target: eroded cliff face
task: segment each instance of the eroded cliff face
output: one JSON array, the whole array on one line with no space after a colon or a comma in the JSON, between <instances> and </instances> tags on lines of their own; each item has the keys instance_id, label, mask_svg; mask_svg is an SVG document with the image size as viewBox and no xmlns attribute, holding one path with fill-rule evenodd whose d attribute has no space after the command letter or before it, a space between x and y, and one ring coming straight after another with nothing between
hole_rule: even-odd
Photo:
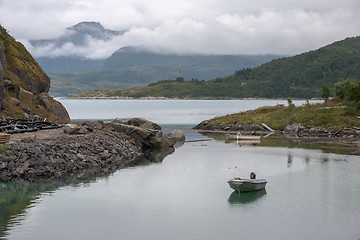
<instances>
[{"instance_id":1,"label":"eroded cliff face","mask_svg":"<svg viewBox=\"0 0 360 240\"><path fill-rule=\"evenodd\" d=\"M58 102L48 95L50 84L50 79L33 58L23 45L10 36L4 28L0 26L0 109L0 117L23 118L32 118L39 116L53 122L69 122L70 118L65 108Z\"/></svg>"},{"instance_id":2,"label":"eroded cliff face","mask_svg":"<svg viewBox=\"0 0 360 240\"><path fill-rule=\"evenodd\" d=\"M1 45L0 47L0 110L4 109L6 105L6 99L5 101L6 94L5 94L4 77L4 70L3 66L5 57L1 49Z\"/></svg>"}]
</instances>

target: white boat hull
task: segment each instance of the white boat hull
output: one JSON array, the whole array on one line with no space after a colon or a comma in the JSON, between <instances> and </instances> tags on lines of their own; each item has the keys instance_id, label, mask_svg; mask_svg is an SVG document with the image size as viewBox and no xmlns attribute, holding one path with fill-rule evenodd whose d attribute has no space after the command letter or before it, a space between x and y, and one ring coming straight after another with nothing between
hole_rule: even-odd
<instances>
[{"instance_id":1,"label":"white boat hull","mask_svg":"<svg viewBox=\"0 0 360 240\"><path fill-rule=\"evenodd\" d=\"M252 140L250 141L260 140L261 138L261 136L245 135L227 135L227 139L230 140L237 140L241 141L246 140Z\"/></svg>"},{"instance_id":2,"label":"white boat hull","mask_svg":"<svg viewBox=\"0 0 360 240\"><path fill-rule=\"evenodd\" d=\"M238 192L242 192L255 191L259 190L264 189L267 183L268 182L264 179L241 179L235 178L230 180L229 179L228 183L231 188Z\"/></svg>"}]
</instances>

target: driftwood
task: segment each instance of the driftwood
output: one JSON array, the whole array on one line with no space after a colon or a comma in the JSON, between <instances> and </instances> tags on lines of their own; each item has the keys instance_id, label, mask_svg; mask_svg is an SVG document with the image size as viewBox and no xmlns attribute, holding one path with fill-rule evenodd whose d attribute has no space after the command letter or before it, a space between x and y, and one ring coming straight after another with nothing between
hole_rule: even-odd
<instances>
[{"instance_id":1,"label":"driftwood","mask_svg":"<svg viewBox=\"0 0 360 240\"><path fill-rule=\"evenodd\" d=\"M2 133L0 133L0 143L5 143L10 141L10 134Z\"/></svg>"},{"instance_id":2,"label":"driftwood","mask_svg":"<svg viewBox=\"0 0 360 240\"><path fill-rule=\"evenodd\" d=\"M47 121L32 120L22 119L4 119L0 120L0 132L10 134L28 132L33 132L38 130L53 129L62 127L62 125L60 125Z\"/></svg>"}]
</instances>

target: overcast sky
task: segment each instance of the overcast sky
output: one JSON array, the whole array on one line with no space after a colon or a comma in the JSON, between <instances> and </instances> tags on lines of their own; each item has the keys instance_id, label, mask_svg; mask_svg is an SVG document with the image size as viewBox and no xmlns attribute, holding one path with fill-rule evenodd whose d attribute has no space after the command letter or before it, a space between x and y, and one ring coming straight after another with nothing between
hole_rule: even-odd
<instances>
[{"instance_id":1,"label":"overcast sky","mask_svg":"<svg viewBox=\"0 0 360 240\"><path fill-rule=\"evenodd\" d=\"M49 0L0 0L0 23L18 40L28 44L25 40L32 39L54 38L62 33L64 29L83 21L94 21L99 22L106 28L113 30L129 30L126 34L107 43L93 41L89 44L93 50L90 54L87 49L78 49L80 53L92 58L105 57L120 47L131 45L138 45L159 48L180 53L244 54L284 54L291 55L314 49L348 37L360 35L360 0L176 0Z\"/></svg>"}]
</instances>

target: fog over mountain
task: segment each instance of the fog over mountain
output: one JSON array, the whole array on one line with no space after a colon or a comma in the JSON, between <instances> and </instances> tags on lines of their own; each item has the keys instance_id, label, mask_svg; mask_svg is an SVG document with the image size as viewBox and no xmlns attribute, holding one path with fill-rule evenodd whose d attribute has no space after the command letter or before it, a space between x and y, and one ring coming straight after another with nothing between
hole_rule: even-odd
<instances>
[{"instance_id":1,"label":"fog over mountain","mask_svg":"<svg viewBox=\"0 0 360 240\"><path fill-rule=\"evenodd\" d=\"M29 42L31 51L45 71L49 73L73 73L87 71L91 70L114 69L141 66L154 66L174 69L178 69L179 65L183 65L194 78L208 79L226 74L230 74L241 68L256 66L279 56L268 55L255 56L227 54L229 55L197 54L181 54L172 52L168 49L155 46L127 46L115 45L116 39L121 39L128 31L116 31L107 29L97 22L82 22L70 27L66 28L65 32L58 37L53 39L30 40ZM194 69L200 70L204 72L208 70L209 74L194 74Z\"/></svg>"},{"instance_id":2,"label":"fog over mountain","mask_svg":"<svg viewBox=\"0 0 360 240\"><path fill-rule=\"evenodd\" d=\"M113 50L106 46L108 43L116 37L121 36L126 31L115 31L106 29L98 22L81 22L73 26L66 28L62 34L56 38L51 39L29 40L29 49L35 57L48 57L52 58L59 57L77 57L91 59L105 58L106 56L111 54ZM104 54L104 49L106 49Z\"/></svg>"},{"instance_id":3,"label":"fog over mountain","mask_svg":"<svg viewBox=\"0 0 360 240\"><path fill-rule=\"evenodd\" d=\"M115 31L104 28L99 22L82 22L68 28L57 38L51 39L31 40L29 43L36 59L46 73L50 73L52 80L52 86L51 93L57 96L63 96L73 93L79 93L92 90L96 88L130 88L136 86L145 86L150 83L165 79L174 79L180 75L189 80L194 78L206 80L231 74L242 68L253 67L279 57L279 55L235 55L193 54L178 54L162 48L143 46L132 46L118 47L122 45L113 44L114 39L123 37L128 31Z\"/></svg>"},{"instance_id":4,"label":"fog over mountain","mask_svg":"<svg viewBox=\"0 0 360 240\"><path fill-rule=\"evenodd\" d=\"M87 48L74 47L73 42L55 49L50 46L42 51L38 47L34 53L30 48L31 53L37 57L42 56L47 52L53 56L66 56L72 51L79 56L94 59L103 59L109 56L117 49L127 46L144 46L153 50L161 50L169 53L186 54L209 54L230 55L248 54L252 55L267 54L294 55L320 47L345 38L360 35L360 23L358 15L360 8L360 1L356 0L305 0L301 1L289 0L259 0L255 1L243 0L194 0L172 1L154 0L150 1L138 0L105 0L101 1L93 0L55 0L51 1L35 0L0 0L0 21L18 41L25 42L29 40L53 39L62 35L67 27L83 21L93 21L100 22L107 29L127 32L106 41L89 36Z\"/></svg>"}]
</instances>

